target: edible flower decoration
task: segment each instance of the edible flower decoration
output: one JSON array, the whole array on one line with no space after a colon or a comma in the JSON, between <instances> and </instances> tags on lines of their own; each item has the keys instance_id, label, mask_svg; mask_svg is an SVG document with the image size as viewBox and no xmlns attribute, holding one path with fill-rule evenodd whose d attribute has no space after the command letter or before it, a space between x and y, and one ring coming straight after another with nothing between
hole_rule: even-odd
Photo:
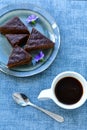
<instances>
[{"instance_id":1,"label":"edible flower decoration","mask_svg":"<svg viewBox=\"0 0 87 130\"><path fill-rule=\"evenodd\" d=\"M37 16L33 14L29 16L28 17L26 21L29 23L34 24L35 24L37 19L38 19L38 16Z\"/></svg>"},{"instance_id":2,"label":"edible flower decoration","mask_svg":"<svg viewBox=\"0 0 87 130\"><path fill-rule=\"evenodd\" d=\"M34 66L37 62L45 60L42 58L44 58L44 54L41 50L34 58L32 61L32 62Z\"/></svg>"}]
</instances>

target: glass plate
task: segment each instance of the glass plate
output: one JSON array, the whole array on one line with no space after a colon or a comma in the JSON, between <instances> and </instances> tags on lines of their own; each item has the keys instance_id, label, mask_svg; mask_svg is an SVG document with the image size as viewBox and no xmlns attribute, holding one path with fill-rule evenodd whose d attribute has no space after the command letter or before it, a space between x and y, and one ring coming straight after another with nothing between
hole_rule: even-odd
<instances>
[{"instance_id":1,"label":"glass plate","mask_svg":"<svg viewBox=\"0 0 87 130\"><path fill-rule=\"evenodd\" d=\"M29 4L17 5L9 5L5 7L3 7L0 11L0 26L2 25L12 18L16 16L18 16L28 28L30 32L32 28L33 27L34 27L47 37L52 40L55 44L54 48L52 49L45 50L43 51L45 55L44 60L44 62L40 62L35 65L34 66L31 62L30 64L19 67L15 67L14 69L8 69L7 65L8 59L11 53L12 49L11 45L10 45L5 37L6 36L4 36L0 34L0 70L5 73L18 77L22 77L31 76L39 73L43 71L49 67L51 65L55 58L58 52L60 45L60 36L59 29L55 21L46 11L41 8L34 5L27 3ZM39 17L39 18L36 24L33 26L32 26L26 22L27 17L32 14L34 14ZM35 55L36 55L36 53L32 54Z\"/></svg>"}]
</instances>

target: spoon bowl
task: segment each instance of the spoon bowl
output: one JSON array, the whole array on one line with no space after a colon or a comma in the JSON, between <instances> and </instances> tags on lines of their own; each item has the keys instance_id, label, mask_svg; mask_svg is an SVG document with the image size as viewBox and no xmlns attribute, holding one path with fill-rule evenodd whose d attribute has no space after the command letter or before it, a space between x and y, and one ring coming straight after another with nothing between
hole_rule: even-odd
<instances>
[{"instance_id":1,"label":"spoon bowl","mask_svg":"<svg viewBox=\"0 0 87 130\"><path fill-rule=\"evenodd\" d=\"M15 102L21 106L25 106L29 105L29 101L30 102L28 97L22 93L14 93L12 96L15 101Z\"/></svg>"}]
</instances>

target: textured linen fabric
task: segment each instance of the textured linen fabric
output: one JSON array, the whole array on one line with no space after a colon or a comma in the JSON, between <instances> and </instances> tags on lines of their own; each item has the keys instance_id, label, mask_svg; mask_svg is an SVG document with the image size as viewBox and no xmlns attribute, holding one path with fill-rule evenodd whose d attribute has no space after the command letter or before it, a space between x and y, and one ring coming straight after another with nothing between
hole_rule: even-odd
<instances>
[{"instance_id":1,"label":"textured linen fabric","mask_svg":"<svg viewBox=\"0 0 87 130\"><path fill-rule=\"evenodd\" d=\"M73 110L66 110L62 109L55 104L52 100L40 101L36 98L42 89L45 89L50 87L53 80L55 76L61 72L68 70L70 70L78 72L84 76L87 80L87 1L71 0L25 0L27 1L21 0L0 0L0 8L4 7L5 5L19 3L21 7L21 3L28 2L32 3L41 7L42 7L52 15L56 21L59 27L61 36L61 45L58 54L56 58L49 68L43 72L34 76L23 78L18 78L4 74L4 73L0 72L0 130L76 130L87 130L87 102L81 107L77 109ZM15 92L22 92L29 96L31 101L36 104L46 109L58 114L62 115L65 119L64 123L59 123L54 120L45 114L29 106L24 108L19 106L13 101L12 97L12 93L14 93Z\"/></svg>"}]
</instances>

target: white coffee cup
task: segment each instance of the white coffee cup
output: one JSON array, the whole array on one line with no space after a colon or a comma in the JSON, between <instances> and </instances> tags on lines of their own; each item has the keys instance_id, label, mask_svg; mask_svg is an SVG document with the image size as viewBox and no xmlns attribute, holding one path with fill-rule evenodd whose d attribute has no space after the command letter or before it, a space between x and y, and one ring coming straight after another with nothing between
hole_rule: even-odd
<instances>
[{"instance_id":1,"label":"white coffee cup","mask_svg":"<svg viewBox=\"0 0 87 130\"><path fill-rule=\"evenodd\" d=\"M62 108L67 109L74 109L79 107L83 105L85 102L87 98L87 83L84 77L78 73L77 72L69 71L65 71L67 72L63 72L59 74L55 77L53 81L50 89L46 89L41 91L38 97L38 99L52 99L56 104ZM55 91L56 84L62 79L67 77L71 77L74 78L79 81L82 87L83 91L81 98L75 103L73 104L67 104L60 102L56 96Z\"/></svg>"}]
</instances>

